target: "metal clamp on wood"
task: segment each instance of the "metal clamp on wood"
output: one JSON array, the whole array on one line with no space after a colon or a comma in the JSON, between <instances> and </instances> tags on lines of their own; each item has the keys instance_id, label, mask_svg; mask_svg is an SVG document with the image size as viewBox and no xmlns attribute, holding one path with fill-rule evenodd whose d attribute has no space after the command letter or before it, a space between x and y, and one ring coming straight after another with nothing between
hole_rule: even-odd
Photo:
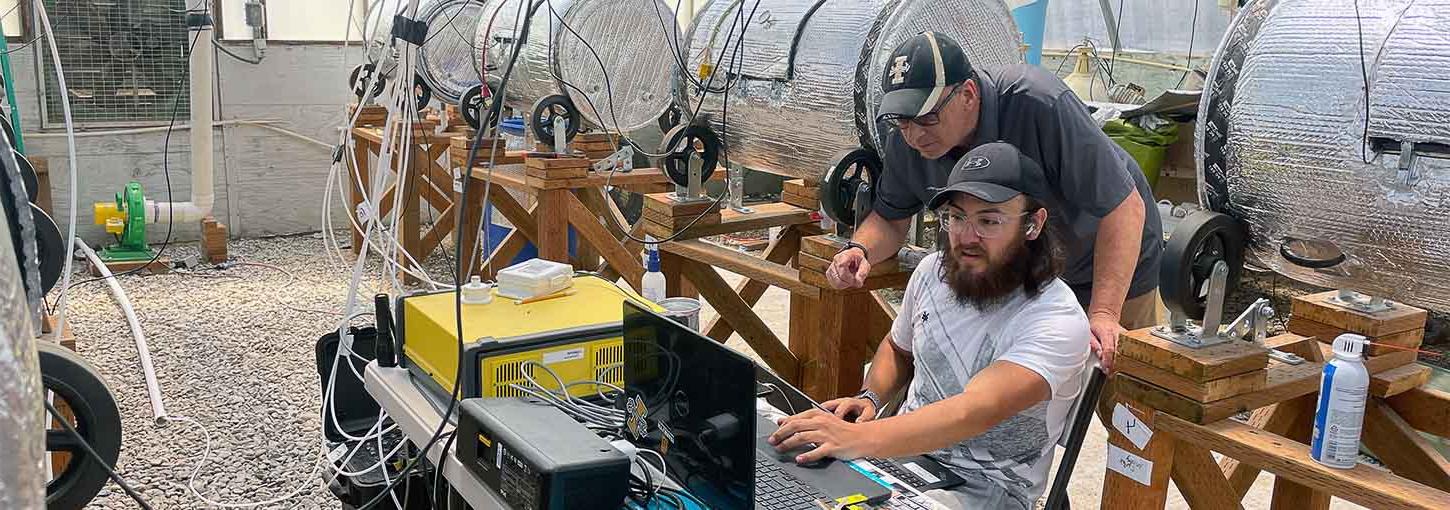
<instances>
[{"instance_id":1,"label":"metal clamp on wood","mask_svg":"<svg viewBox=\"0 0 1450 510\"><path fill-rule=\"evenodd\" d=\"M630 173L634 168L633 163L634 151L633 147L629 145L625 146L602 160L596 162L592 165L592 169L597 172L602 172L615 171L623 173Z\"/></svg>"},{"instance_id":2,"label":"metal clamp on wood","mask_svg":"<svg viewBox=\"0 0 1450 510\"><path fill-rule=\"evenodd\" d=\"M392 27L392 37L396 39L400 39L410 43L416 46L422 46L426 39L428 27L426 22L412 19L402 15L395 15Z\"/></svg>"}]
</instances>

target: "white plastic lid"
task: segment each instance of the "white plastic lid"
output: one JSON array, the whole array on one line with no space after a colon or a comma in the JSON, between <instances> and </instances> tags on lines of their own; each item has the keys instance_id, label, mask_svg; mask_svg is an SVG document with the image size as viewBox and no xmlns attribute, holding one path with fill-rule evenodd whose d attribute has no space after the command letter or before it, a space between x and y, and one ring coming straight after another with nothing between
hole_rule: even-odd
<instances>
[{"instance_id":1,"label":"white plastic lid","mask_svg":"<svg viewBox=\"0 0 1450 510\"><path fill-rule=\"evenodd\" d=\"M1361 356L1368 341L1366 337L1362 335L1351 333L1345 333L1338 336L1333 343L1333 350L1335 355L1351 359L1359 359Z\"/></svg>"},{"instance_id":2,"label":"white plastic lid","mask_svg":"<svg viewBox=\"0 0 1450 510\"><path fill-rule=\"evenodd\" d=\"M462 286L462 292L461 301L466 304L486 304L491 302L492 298L492 285L483 283L480 276L475 275L471 277L470 282Z\"/></svg>"}]
</instances>

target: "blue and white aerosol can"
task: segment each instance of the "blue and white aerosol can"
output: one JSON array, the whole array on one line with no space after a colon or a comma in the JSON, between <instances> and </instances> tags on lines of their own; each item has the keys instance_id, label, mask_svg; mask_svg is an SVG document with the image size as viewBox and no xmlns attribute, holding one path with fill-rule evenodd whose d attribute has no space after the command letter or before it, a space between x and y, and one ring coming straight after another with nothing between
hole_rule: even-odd
<instances>
[{"instance_id":1,"label":"blue and white aerosol can","mask_svg":"<svg viewBox=\"0 0 1450 510\"><path fill-rule=\"evenodd\" d=\"M1337 337L1333 344L1334 357L1324 367L1314 425L1310 452L1313 459L1332 468L1347 469L1354 467L1357 461L1363 419L1369 388L1370 377L1361 357L1368 340L1362 335L1347 333Z\"/></svg>"}]
</instances>

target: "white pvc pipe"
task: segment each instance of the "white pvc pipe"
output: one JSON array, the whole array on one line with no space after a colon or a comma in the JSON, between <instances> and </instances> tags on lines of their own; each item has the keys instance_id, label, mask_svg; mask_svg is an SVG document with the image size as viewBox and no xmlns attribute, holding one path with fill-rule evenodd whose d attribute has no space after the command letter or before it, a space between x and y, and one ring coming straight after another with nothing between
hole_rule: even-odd
<instances>
[{"instance_id":1,"label":"white pvc pipe","mask_svg":"<svg viewBox=\"0 0 1450 510\"><path fill-rule=\"evenodd\" d=\"M91 248L79 238L75 240L75 247L82 251L93 267L98 269L102 277L108 284L115 300L127 320L135 342L154 418L159 425L167 416L162 396L152 363L147 343L134 310L127 296L112 273Z\"/></svg>"},{"instance_id":2,"label":"white pvc pipe","mask_svg":"<svg viewBox=\"0 0 1450 510\"><path fill-rule=\"evenodd\" d=\"M213 167L213 111L214 57L213 26L209 23L197 29L198 33L190 35L197 40L189 58L190 111L192 127L190 131L191 169L191 201L180 203L155 202L147 201L147 212L155 214L146 216L147 223L166 221L174 223L197 222L210 215L214 204ZM194 10L207 10L207 0L197 0Z\"/></svg>"}]
</instances>

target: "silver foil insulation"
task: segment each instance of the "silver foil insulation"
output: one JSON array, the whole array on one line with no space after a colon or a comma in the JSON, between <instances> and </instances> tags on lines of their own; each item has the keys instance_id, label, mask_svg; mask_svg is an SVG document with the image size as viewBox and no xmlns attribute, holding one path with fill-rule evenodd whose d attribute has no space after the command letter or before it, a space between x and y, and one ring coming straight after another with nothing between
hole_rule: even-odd
<instances>
[{"instance_id":1,"label":"silver foil insulation","mask_svg":"<svg viewBox=\"0 0 1450 510\"><path fill-rule=\"evenodd\" d=\"M882 94L880 82L888 57L896 45L921 31L934 30L948 35L960 43L974 66L994 66L1021 61L1020 35L1005 5L999 0L956 0L948 2L927 0L712 0L696 17L685 36L687 68L678 78L676 100L687 113L703 116L723 139L730 163L787 176L819 180L841 151L861 146L876 147L875 108ZM698 78L702 62L714 68L702 84ZM700 95L701 85L715 92Z\"/></svg>"},{"instance_id":2,"label":"silver foil insulation","mask_svg":"<svg viewBox=\"0 0 1450 510\"><path fill-rule=\"evenodd\" d=\"M496 87L501 82L516 40L527 30L527 37L505 91L505 105L528 115L537 100L556 94L567 95L589 125L626 133L654 123L672 104L672 79L680 66L676 61L679 31L673 10L661 0L554 0L531 2L516 0L490 0L485 3L473 46L475 60L485 67L489 83ZM529 26L524 28L525 8L536 8Z\"/></svg>"},{"instance_id":3,"label":"silver foil insulation","mask_svg":"<svg viewBox=\"0 0 1450 510\"><path fill-rule=\"evenodd\" d=\"M50 477L43 469L45 425L40 376L32 320L33 314L28 304L11 240L9 221L0 210L0 452L4 452L4 462L0 462L0 508L13 509L43 508L45 504L44 483Z\"/></svg>"},{"instance_id":4,"label":"silver foil insulation","mask_svg":"<svg viewBox=\"0 0 1450 510\"><path fill-rule=\"evenodd\" d=\"M1431 309L1450 310L1450 130L1450 16L1450 0L1360 0L1358 16L1353 2L1338 0L1258 0L1241 9L1217 51L1200 108L1197 141L1201 203L1239 219L1248 232L1248 262L1310 284L1369 292ZM1309 269L1290 263L1278 251L1286 238L1326 240L1341 248L1347 262L1328 269Z\"/></svg>"},{"instance_id":5,"label":"silver foil insulation","mask_svg":"<svg viewBox=\"0 0 1450 510\"><path fill-rule=\"evenodd\" d=\"M419 11L419 19L427 23L428 29L424 42L417 52L418 58L417 72L432 90L434 98L445 104L457 105L461 97L469 88L482 83L482 73L474 56L472 47L477 25L483 11L483 4L475 0L442 0L432 2Z\"/></svg>"}]
</instances>

